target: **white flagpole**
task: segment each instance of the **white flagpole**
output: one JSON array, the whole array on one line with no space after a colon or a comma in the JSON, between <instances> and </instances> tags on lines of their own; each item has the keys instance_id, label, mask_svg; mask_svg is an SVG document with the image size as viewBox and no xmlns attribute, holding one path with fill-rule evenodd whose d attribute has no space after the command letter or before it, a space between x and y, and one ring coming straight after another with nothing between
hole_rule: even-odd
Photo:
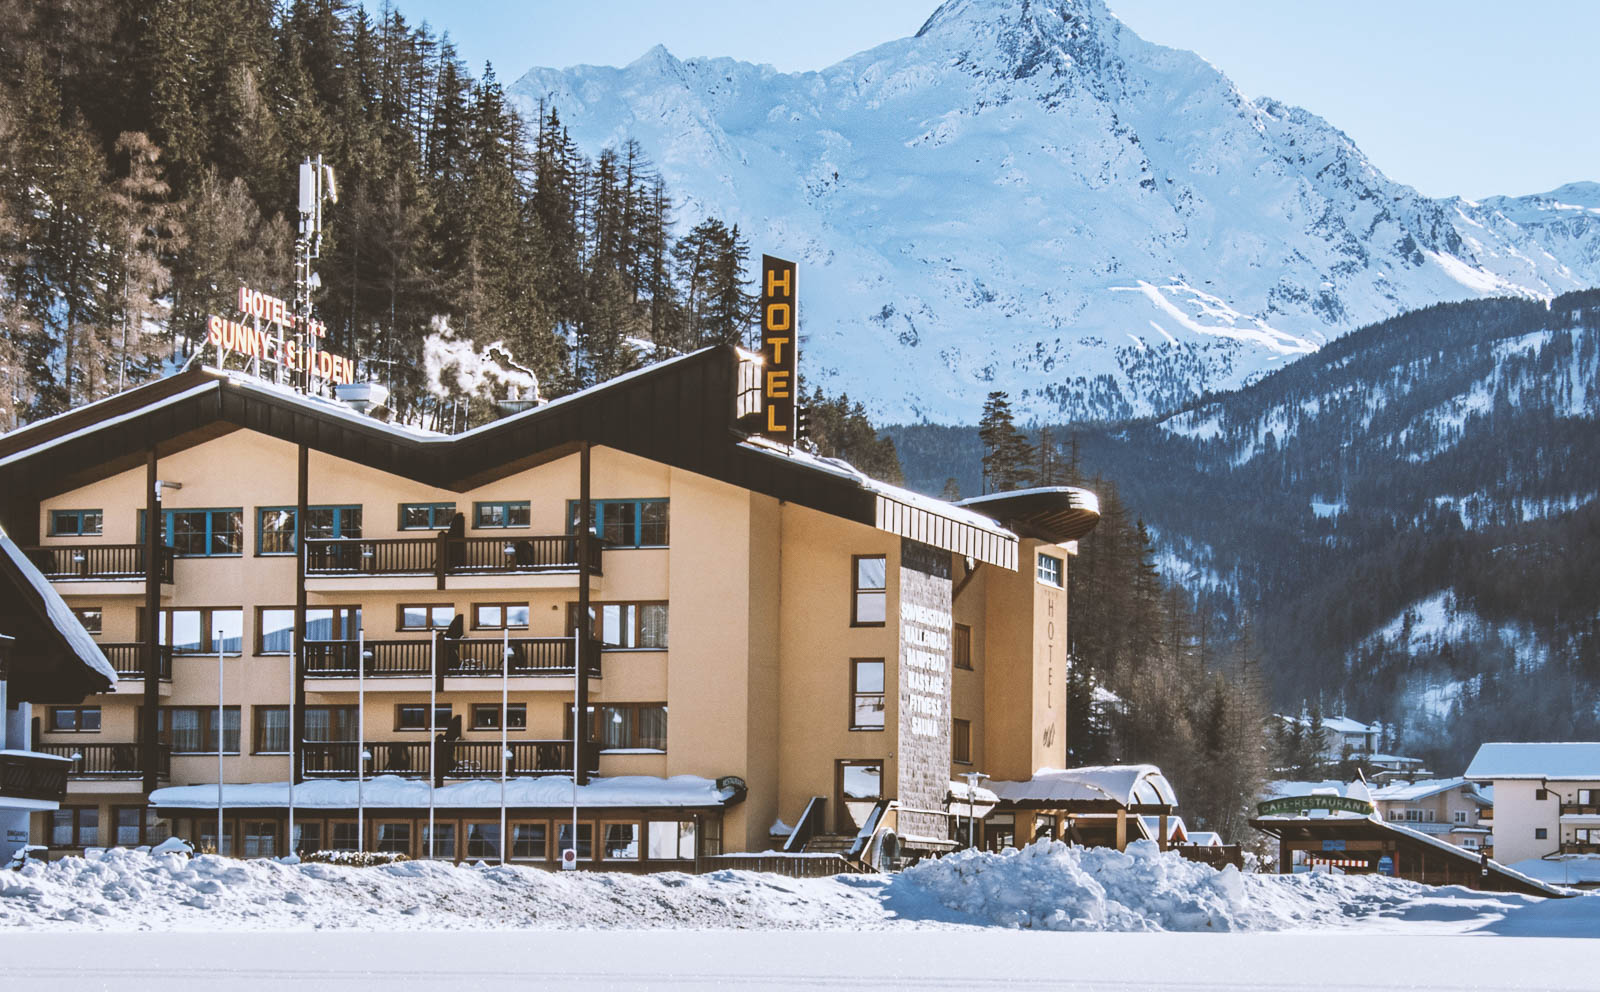
<instances>
[{"instance_id":1,"label":"white flagpole","mask_svg":"<svg viewBox=\"0 0 1600 992\"><path fill-rule=\"evenodd\" d=\"M503 628L502 675L501 748L500 801L500 864L505 865L507 858L507 818L506 795L507 770L510 756L508 746L508 703L509 667L511 656L509 645L509 608L502 607L503 614L502 618L507 626Z\"/></svg>"},{"instance_id":2,"label":"white flagpole","mask_svg":"<svg viewBox=\"0 0 1600 992\"><path fill-rule=\"evenodd\" d=\"M358 853L364 852L365 844L364 817L364 767L367 754L364 727L365 700L364 693L364 671L365 667L364 626L358 629L358 717L357 770Z\"/></svg>"},{"instance_id":3,"label":"white flagpole","mask_svg":"<svg viewBox=\"0 0 1600 992\"><path fill-rule=\"evenodd\" d=\"M217 816L217 854L224 854L224 791L223 787L224 771L225 727L224 686L224 652L222 631L218 630L216 634L217 660L218 721L217 744L218 749L217 756L218 777L217 790L218 811Z\"/></svg>"},{"instance_id":4,"label":"white flagpole","mask_svg":"<svg viewBox=\"0 0 1600 992\"><path fill-rule=\"evenodd\" d=\"M288 712L289 762L288 792L287 853L291 857L296 855L295 836L295 800L294 791L295 769L298 750L294 736L295 717L295 693L298 657L297 653L296 632L292 627L289 633L289 660L290 682Z\"/></svg>"},{"instance_id":5,"label":"white flagpole","mask_svg":"<svg viewBox=\"0 0 1600 992\"><path fill-rule=\"evenodd\" d=\"M579 737L582 723L586 715L579 712L580 690L580 680L583 676L580 631L585 618L581 618L573 633L573 657L575 674L574 687L573 725L573 797L571 847L574 853L574 868L577 864L579 847L578 842L578 782L580 755Z\"/></svg>"},{"instance_id":6,"label":"white flagpole","mask_svg":"<svg viewBox=\"0 0 1600 992\"><path fill-rule=\"evenodd\" d=\"M439 631L434 630L430 658L430 695L428 716L426 724L429 728L428 743L429 766L428 789L429 804L428 815L428 858L433 859L435 855L436 843L435 814L435 755L437 743L436 705L438 652Z\"/></svg>"}]
</instances>

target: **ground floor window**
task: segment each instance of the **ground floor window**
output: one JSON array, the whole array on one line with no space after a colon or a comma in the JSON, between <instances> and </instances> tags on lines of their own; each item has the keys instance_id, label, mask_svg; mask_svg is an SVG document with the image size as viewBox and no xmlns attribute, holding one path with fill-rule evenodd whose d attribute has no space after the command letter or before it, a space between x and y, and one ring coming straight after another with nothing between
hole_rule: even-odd
<instances>
[{"instance_id":1,"label":"ground floor window","mask_svg":"<svg viewBox=\"0 0 1600 992\"><path fill-rule=\"evenodd\" d=\"M648 823L648 857L652 860L693 859L695 855L696 826L693 820L653 820Z\"/></svg>"},{"instance_id":2,"label":"ground floor window","mask_svg":"<svg viewBox=\"0 0 1600 992\"><path fill-rule=\"evenodd\" d=\"M500 856L500 826L498 822L475 822L466 824L466 849L465 856L467 860L497 860Z\"/></svg>"},{"instance_id":3,"label":"ground floor window","mask_svg":"<svg viewBox=\"0 0 1600 992\"><path fill-rule=\"evenodd\" d=\"M412 824L408 821L397 821L395 822L380 822L375 825L374 847L377 851L411 856Z\"/></svg>"},{"instance_id":4,"label":"ground floor window","mask_svg":"<svg viewBox=\"0 0 1600 992\"><path fill-rule=\"evenodd\" d=\"M276 857L278 828L276 821L266 820L245 820L242 827L242 855L247 858Z\"/></svg>"},{"instance_id":5,"label":"ground floor window","mask_svg":"<svg viewBox=\"0 0 1600 992\"><path fill-rule=\"evenodd\" d=\"M322 840L323 836L322 823L315 821L311 822L297 821L295 825L295 834L293 842L294 853L299 854L314 852L323 848Z\"/></svg>"},{"instance_id":6,"label":"ground floor window","mask_svg":"<svg viewBox=\"0 0 1600 992\"><path fill-rule=\"evenodd\" d=\"M198 853L213 853L231 856L234 852L232 825L225 823L220 843L217 834L217 824L214 817L200 817L195 820L195 827L192 841Z\"/></svg>"},{"instance_id":7,"label":"ground floor window","mask_svg":"<svg viewBox=\"0 0 1600 992\"><path fill-rule=\"evenodd\" d=\"M593 824L580 822L577 826L577 840L576 845L577 857L579 861L593 860ZM574 847L573 840L573 823L563 822L557 826L557 854Z\"/></svg>"},{"instance_id":8,"label":"ground floor window","mask_svg":"<svg viewBox=\"0 0 1600 992\"><path fill-rule=\"evenodd\" d=\"M327 849L333 851L355 851L359 847L357 822L352 821L334 821L329 824Z\"/></svg>"},{"instance_id":9,"label":"ground floor window","mask_svg":"<svg viewBox=\"0 0 1600 992\"><path fill-rule=\"evenodd\" d=\"M603 855L606 860L637 860L640 855L640 825L634 821L627 823L607 823L603 825Z\"/></svg>"},{"instance_id":10,"label":"ground floor window","mask_svg":"<svg viewBox=\"0 0 1600 992\"><path fill-rule=\"evenodd\" d=\"M456 822L436 822L431 832L425 825L422 830L422 845L418 855L422 858L453 861L457 859L456 851L457 841Z\"/></svg>"},{"instance_id":11,"label":"ground floor window","mask_svg":"<svg viewBox=\"0 0 1600 992\"><path fill-rule=\"evenodd\" d=\"M991 851L999 851L1015 846L1015 815L995 813L983 821L983 830L984 848Z\"/></svg>"},{"instance_id":12,"label":"ground floor window","mask_svg":"<svg viewBox=\"0 0 1600 992\"><path fill-rule=\"evenodd\" d=\"M50 847L95 847L100 846L99 811L98 807L63 807L51 812L51 828Z\"/></svg>"},{"instance_id":13,"label":"ground floor window","mask_svg":"<svg viewBox=\"0 0 1600 992\"><path fill-rule=\"evenodd\" d=\"M874 805L883 797L882 785L884 768L882 760L865 760L843 759L836 763L836 782L838 830L844 833L854 833L863 826Z\"/></svg>"},{"instance_id":14,"label":"ground floor window","mask_svg":"<svg viewBox=\"0 0 1600 992\"><path fill-rule=\"evenodd\" d=\"M512 849L511 854L513 859L524 860L543 860L548 857L547 850L548 824L543 822L523 823L511 824Z\"/></svg>"},{"instance_id":15,"label":"ground floor window","mask_svg":"<svg viewBox=\"0 0 1600 992\"><path fill-rule=\"evenodd\" d=\"M114 843L118 846L129 847L159 844L170 836L170 830L154 808L139 806L113 808Z\"/></svg>"}]
</instances>

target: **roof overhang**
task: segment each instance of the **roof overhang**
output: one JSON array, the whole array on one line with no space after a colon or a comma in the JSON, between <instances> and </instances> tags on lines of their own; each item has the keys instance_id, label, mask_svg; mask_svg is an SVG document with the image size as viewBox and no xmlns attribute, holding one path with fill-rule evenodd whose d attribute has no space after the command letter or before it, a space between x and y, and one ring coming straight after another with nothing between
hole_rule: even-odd
<instances>
[{"instance_id":1,"label":"roof overhang","mask_svg":"<svg viewBox=\"0 0 1600 992\"><path fill-rule=\"evenodd\" d=\"M1100 515L1097 495L1087 490L1073 487L1042 487L1030 489L984 495L961 501L957 505L988 515L1021 535L1054 544L1076 541L1087 535L1097 525Z\"/></svg>"}]
</instances>

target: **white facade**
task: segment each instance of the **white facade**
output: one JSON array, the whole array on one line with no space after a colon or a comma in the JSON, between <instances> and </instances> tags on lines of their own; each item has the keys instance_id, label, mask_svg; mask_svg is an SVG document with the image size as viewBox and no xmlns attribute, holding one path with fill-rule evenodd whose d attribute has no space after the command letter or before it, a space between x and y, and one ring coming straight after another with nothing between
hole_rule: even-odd
<instances>
[{"instance_id":1,"label":"white facade","mask_svg":"<svg viewBox=\"0 0 1600 992\"><path fill-rule=\"evenodd\" d=\"M1600 853L1600 742L1568 742L1564 743L1491 743L1482 745L1467 770L1466 778L1482 783L1492 783L1494 789L1493 842L1496 859L1507 864L1564 853Z\"/></svg>"}]
</instances>

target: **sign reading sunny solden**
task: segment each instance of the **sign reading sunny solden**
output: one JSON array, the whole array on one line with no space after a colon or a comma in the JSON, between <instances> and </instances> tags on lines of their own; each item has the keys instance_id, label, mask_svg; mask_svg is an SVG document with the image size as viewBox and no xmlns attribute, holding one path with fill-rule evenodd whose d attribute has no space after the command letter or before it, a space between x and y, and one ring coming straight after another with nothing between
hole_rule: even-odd
<instances>
[{"instance_id":1,"label":"sign reading sunny solden","mask_svg":"<svg viewBox=\"0 0 1600 992\"><path fill-rule=\"evenodd\" d=\"M295 329L296 320L287 302L241 285L237 301L238 309L250 323L226 319L215 315L208 316L207 343L217 349L219 358L235 352L247 357L278 364L286 370L301 372L309 371L323 379L338 384L348 384L354 382L355 364L345 357L320 349L303 346L300 342L287 338L285 332ZM326 335L326 327L320 322L313 320L308 323L309 330L318 338ZM275 324L276 332L269 330Z\"/></svg>"},{"instance_id":2,"label":"sign reading sunny solden","mask_svg":"<svg viewBox=\"0 0 1600 992\"><path fill-rule=\"evenodd\" d=\"M765 437L788 444L794 443L797 352L798 336L795 286L796 264L767 254L762 256L762 290L760 298L763 367L762 392L763 417L761 431Z\"/></svg>"}]
</instances>

